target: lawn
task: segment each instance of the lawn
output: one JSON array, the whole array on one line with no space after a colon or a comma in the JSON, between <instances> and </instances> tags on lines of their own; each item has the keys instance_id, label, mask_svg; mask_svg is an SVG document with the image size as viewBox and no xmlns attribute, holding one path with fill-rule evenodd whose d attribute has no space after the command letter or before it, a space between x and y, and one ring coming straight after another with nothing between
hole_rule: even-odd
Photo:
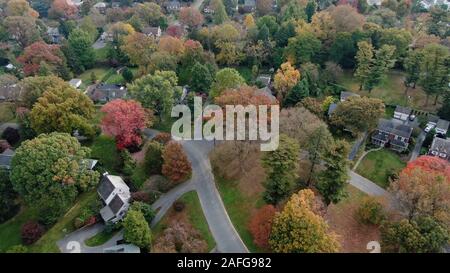
<instances>
[{"instance_id":1,"label":"lawn","mask_svg":"<svg viewBox=\"0 0 450 273\"><path fill-rule=\"evenodd\" d=\"M20 234L21 226L29 220L37 218L36 211L32 209L27 208L23 208L16 216L4 223L0 225L0 253L7 251L11 247L22 243Z\"/></svg>"},{"instance_id":2,"label":"lawn","mask_svg":"<svg viewBox=\"0 0 450 273\"><path fill-rule=\"evenodd\" d=\"M91 79L91 74L94 73L95 73L97 79L100 80L107 74L110 69L111 68L105 67L98 67L90 69L89 69L85 71L81 74L76 77L82 80L82 86L79 88L83 89L87 87L88 85L92 84Z\"/></svg>"},{"instance_id":3,"label":"lawn","mask_svg":"<svg viewBox=\"0 0 450 273\"><path fill-rule=\"evenodd\" d=\"M14 103L7 102L3 102L1 103L0 104L0 123L11 121L15 118L13 110L14 108Z\"/></svg>"},{"instance_id":4,"label":"lawn","mask_svg":"<svg viewBox=\"0 0 450 273\"><path fill-rule=\"evenodd\" d=\"M406 165L395 152L385 149L381 149L381 150L369 152L362 160L358 166L356 170L357 173L370 180L382 187L386 189L389 185L389 176L394 173L397 173L405 167Z\"/></svg>"},{"instance_id":5,"label":"lawn","mask_svg":"<svg viewBox=\"0 0 450 273\"><path fill-rule=\"evenodd\" d=\"M435 112L441 105L433 105L434 98L430 98L429 106L424 106L425 104L426 95L419 86L414 89L410 89L408 93L410 99L404 94L405 88L403 84L404 77L404 73L397 71L391 71L382 82L380 85L373 89L370 94L366 91L359 91L359 83L353 75L352 71L346 70L343 75L339 80L338 83L346 88L350 91L366 96L382 99L387 104L407 106L420 110Z\"/></svg>"},{"instance_id":6,"label":"lawn","mask_svg":"<svg viewBox=\"0 0 450 273\"><path fill-rule=\"evenodd\" d=\"M100 136L96 138L90 146L91 150L91 157L94 159L98 159L102 167L106 169L109 173L113 174L117 172L120 168L121 162L120 154L117 150L115 140L109 137L104 135L100 135Z\"/></svg>"},{"instance_id":7,"label":"lawn","mask_svg":"<svg viewBox=\"0 0 450 273\"><path fill-rule=\"evenodd\" d=\"M245 244L251 253L252 252L260 253L264 251L256 246L253 241L253 238L248 229L248 224L252 215L252 211L256 208L261 206L263 203L261 196L245 196L237 186L236 182L225 179L216 174L215 175L216 184L228 214L234 226Z\"/></svg>"},{"instance_id":8,"label":"lawn","mask_svg":"<svg viewBox=\"0 0 450 273\"><path fill-rule=\"evenodd\" d=\"M95 58L97 62L103 62L108 60L108 56L109 46L105 46L105 47L97 49L94 49L95 54Z\"/></svg>"}]
</instances>

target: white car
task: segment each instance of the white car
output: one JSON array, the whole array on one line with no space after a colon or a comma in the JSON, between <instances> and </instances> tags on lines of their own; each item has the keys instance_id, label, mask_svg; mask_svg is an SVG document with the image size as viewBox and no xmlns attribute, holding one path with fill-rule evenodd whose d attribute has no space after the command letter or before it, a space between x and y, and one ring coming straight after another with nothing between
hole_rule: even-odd
<instances>
[{"instance_id":1,"label":"white car","mask_svg":"<svg viewBox=\"0 0 450 273\"><path fill-rule=\"evenodd\" d=\"M427 124L426 128L423 130L427 133L428 133L433 129L435 129L433 128L437 125L431 124Z\"/></svg>"}]
</instances>

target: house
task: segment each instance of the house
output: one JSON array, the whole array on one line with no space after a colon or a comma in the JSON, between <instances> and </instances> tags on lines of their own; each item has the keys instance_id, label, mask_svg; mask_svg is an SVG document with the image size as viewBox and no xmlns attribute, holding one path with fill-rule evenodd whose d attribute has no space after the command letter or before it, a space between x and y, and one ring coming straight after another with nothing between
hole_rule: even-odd
<instances>
[{"instance_id":1,"label":"house","mask_svg":"<svg viewBox=\"0 0 450 273\"><path fill-rule=\"evenodd\" d=\"M203 10L204 13L207 14L214 14L215 12L214 8L210 5L207 5Z\"/></svg>"},{"instance_id":2,"label":"house","mask_svg":"<svg viewBox=\"0 0 450 273\"><path fill-rule=\"evenodd\" d=\"M270 85L271 81L271 75L265 74L261 74L257 77L256 82L256 83L260 83L263 87L268 87Z\"/></svg>"},{"instance_id":3,"label":"house","mask_svg":"<svg viewBox=\"0 0 450 273\"><path fill-rule=\"evenodd\" d=\"M450 123L449 121L441 119L440 118L437 122L435 129L436 133L444 135L446 135L448 131Z\"/></svg>"},{"instance_id":4,"label":"house","mask_svg":"<svg viewBox=\"0 0 450 273\"><path fill-rule=\"evenodd\" d=\"M131 196L129 187L125 183L120 176L110 175L107 173L105 173L102 178L99 186L97 190L98 193L105 206L100 210L100 214L102 218L105 222L112 222L114 223L120 221L125 215L128 209Z\"/></svg>"},{"instance_id":5,"label":"house","mask_svg":"<svg viewBox=\"0 0 450 273\"><path fill-rule=\"evenodd\" d=\"M114 84L99 83L99 84L89 86L87 90L86 89L86 93L94 102L98 102L105 103L115 99L126 98L127 90L125 86Z\"/></svg>"},{"instance_id":6,"label":"house","mask_svg":"<svg viewBox=\"0 0 450 273\"><path fill-rule=\"evenodd\" d=\"M7 83L7 84L0 86L0 101L18 101L20 98L21 90L20 86L16 83Z\"/></svg>"},{"instance_id":7,"label":"house","mask_svg":"<svg viewBox=\"0 0 450 273\"><path fill-rule=\"evenodd\" d=\"M346 100L350 97L360 97L359 95L352 92L343 91L342 93L341 91L340 97L340 101L342 102Z\"/></svg>"},{"instance_id":8,"label":"house","mask_svg":"<svg viewBox=\"0 0 450 273\"><path fill-rule=\"evenodd\" d=\"M76 89L77 89L81 86L82 82L82 80L80 79L78 79L74 78L76 79L72 79L69 81L69 85L70 85Z\"/></svg>"},{"instance_id":9,"label":"house","mask_svg":"<svg viewBox=\"0 0 450 273\"><path fill-rule=\"evenodd\" d=\"M430 155L437 156L446 160L450 161L450 138L446 139L437 137L434 137L428 153Z\"/></svg>"},{"instance_id":10,"label":"house","mask_svg":"<svg viewBox=\"0 0 450 273\"><path fill-rule=\"evenodd\" d=\"M389 120L385 119L380 119L378 126L371 139L373 144L382 147L389 145L390 149L399 152L404 152L408 148L409 142L413 129L411 126L405 125L401 122L397 120L393 119Z\"/></svg>"},{"instance_id":11,"label":"house","mask_svg":"<svg viewBox=\"0 0 450 273\"><path fill-rule=\"evenodd\" d=\"M338 105L337 103L331 103L330 105L327 113L328 117L332 117L331 116L335 111Z\"/></svg>"},{"instance_id":12,"label":"house","mask_svg":"<svg viewBox=\"0 0 450 273\"><path fill-rule=\"evenodd\" d=\"M61 34L60 36L59 29L56 27L48 27L46 33L49 38L49 41L50 39L51 43L55 43L55 44L59 43L61 39Z\"/></svg>"},{"instance_id":13,"label":"house","mask_svg":"<svg viewBox=\"0 0 450 273\"><path fill-rule=\"evenodd\" d=\"M394 118L397 119L404 121L408 120L409 116L410 116L412 111L411 108L407 107L404 107L397 105L395 110L394 113Z\"/></svg>"},{"instance_id":14,"label":"house","mask_svg":"<svg viewBox=\"0 0 450 273\"><path fill-rule=\"evenodd\" d=\"M165 3L164 5L165 9L169 12L176 12L180 10L181 8L181 4L180 2L175 0L176 1L170 1Z\"/></svg>"},{"instance_id":15,"label":"house","mask_svg":"<svg viewBox=\"0 0 450 273\"><path fill-rule=\"evenodd\" d=\"M96 3L94 6L93 4L93 8L97 9L100 12L98 13L105 14L107 6L107 4L103 2L100 2Z\"/></svg>"},{"instance_id":16,"label":"house","mask_svg":"<svg viewBox=\"0 0 450 273\"><path fill-rule=\"evenodd\" d=\"M140 253L140 248L135 245L131 244L118 244L118 245L106 248L103 249L103 253Z\"/></svg>"},{"instance_id":17,"label":"house","mask_svg":"<svg viewBox=\"0 0 450 273\"><path fill-rule=\"evenodd\" d=\"M244 5L242 7L242 11L245 13L250 13L255 11L256 9L256 0L245 0L244 3Z\"/></svg>"},{"instance_id":18,"label":"house","mask_svg":"<svg viewBox=\"0 0 450 273\"><path fill-rule=\"evenodd\" d=\"M0 168L3 168L9 170L11 166L11 161L15 153L14 151L8 148L0 154Z\"/></svg>"},{"instance_id":19,"label":"house","mask_svg":"<svg viewBox=\"0 0 450 273\"><path fill-rule=\"evenodd\" d=\"M146 27L142 29L142 33L146 35L146 36L158 38L161 36L162 32L160 27L159 26L157 27Z\"/></svg>"},{"instance_id":20,"label":"house","mask_svg":"<svg viewBox=\"0 0 450 273\"><path fill-rule=\"evenodd\" d=\"M112 42L113 40L113 34L109 32L103 32L100 37L99 39L104 42Z\"/></svg>"}]
</instances>

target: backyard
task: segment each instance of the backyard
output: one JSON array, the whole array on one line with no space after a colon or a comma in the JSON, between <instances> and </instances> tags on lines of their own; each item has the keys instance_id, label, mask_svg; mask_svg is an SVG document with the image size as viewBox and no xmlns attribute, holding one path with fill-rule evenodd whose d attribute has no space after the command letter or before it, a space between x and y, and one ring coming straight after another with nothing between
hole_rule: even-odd
<instances>
[{"instance_id":1,"label":"backyard","mask_svg":"<svg viewBox=\"0 0 450 273\"><path fill-rule=\"evenodd\" d=\"M411 88L408 92L408 96L405 96L405 88L403 83L404 77L404 73L399 71L393 71L389 73L379 86L375 87L371 92L359 90L359 83L353 75L353 71L345 70L338 83L350 91L366 96L382 99L387 104L399 105L412 107L413 109L435 112L440 106L441 104L433 105L434 98L431 98L427 106L425 106L426 95L418 85L415 89Z\"/></svg>"},{"instance_id":2,"label":"backyard","mask_svg":"<svg viewBox=\"0 0 450 273\"><path fill-rule=\"evenodd\" d=\"M393 174L395 174L405 167L406 163L400 159L400 158L395 152L385 149L374 151L369 152L362 160L356 169L357 173L370 180L382 187L386 189L389 185L389 177Z\"/></svg>"}]
</instances>

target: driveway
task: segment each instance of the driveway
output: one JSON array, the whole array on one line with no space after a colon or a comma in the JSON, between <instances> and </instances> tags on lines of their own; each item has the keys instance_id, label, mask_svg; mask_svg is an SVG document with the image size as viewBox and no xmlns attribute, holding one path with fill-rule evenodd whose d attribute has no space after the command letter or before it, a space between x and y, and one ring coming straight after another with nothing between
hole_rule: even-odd
<instances>
[{"instance_id":1,"label":"driveway","mask_svg":"<svg viewBox=\"0 0 450 273\"><path fill-rule=\"evenodd\" d=\"M369 195L374 196L390 196L390 194L384 189L373 182L356 173L355 172L350 170L349 173L350 178L348 183Z\"/></svg>"},{"instance_id":2,"label":"driveway","mask_svg":"<svg viewBox=\"0 0 450 273\"><path fill-rule=\"evenodd\" d=\"M349 154L349 160L353 161L358 152L361 145L365 140L367 136L367 130L360 138L356 140L356 141L352 147L352 148Z\"/></svg>"},{"instance_id":3,"label":"driveway","mask_svg":"<svg viewBox=\"0 0 450 273\"><path fill-rule=\"evenodd\" d=\"M424 141L426 137L426 133L423 131L421 131L421 132L418 137L417 137L415 146L411 153L411 157L410 157L409 161L415 160L420 154L421 148Z\"/></svg>"}]
</instances>

